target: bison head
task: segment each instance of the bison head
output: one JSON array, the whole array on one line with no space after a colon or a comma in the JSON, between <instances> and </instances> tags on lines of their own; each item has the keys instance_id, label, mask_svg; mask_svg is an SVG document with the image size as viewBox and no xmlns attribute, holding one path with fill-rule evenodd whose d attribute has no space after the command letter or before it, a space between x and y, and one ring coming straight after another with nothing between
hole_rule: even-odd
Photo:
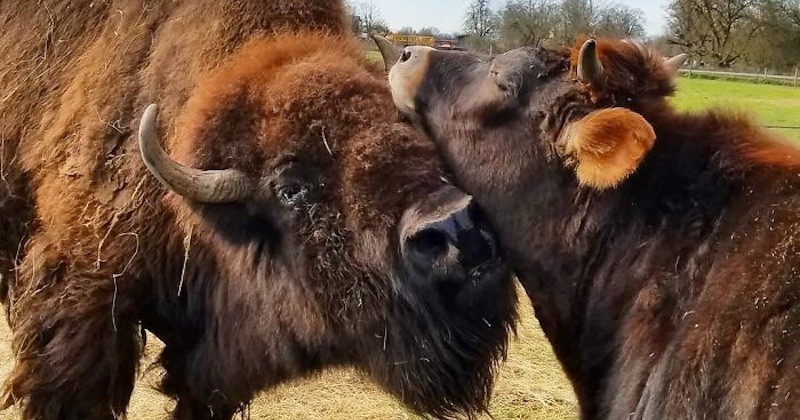
<instances>
[{"instance_id":1,"label":"bison head","mask_svg":"<svg viewBox=\"0 0 800 420\"><path fill-rule=\"evenodd\" d=\"M549 161L559 160L565 167L574 169L580 184L599 189L613 188L633 173L655 141L654 130L641 114L661 105L664 98L674 92L672 77L685 59L683 55L668 60L632 41L605 41L587 40L571 51L540 48L522 48L491 58L468 52L446 52L424 47L408 47L396 58L395 53L383 54L394 63L389 76L395 102L400 111L419 124L437 140L452 141L466 133L471 139L510 138L527 142L538 156L547 156Z\"/></svg>"},{"instance_id":2,"label":"bison head","mask_svg":"<svg viewBox=\"0 0 800 420\"><path fill-rule=\"evenodd\" d=\"M409 127L397 123L385 83L361 65L358 49L345 40L314 36L251 43L199 87L179 117L172 139L173 151L170 156L161 146L155 105L146 109L140 125L140 148L147 167L173 193L167 197L186 235L192 235L195 255L189 259L183 305L202 317L195 367L186 368L190 384L208 384L193 392L197 398L223 394L223 401L247 401L256 390L333 365L351 365L365 372L414 410L441 417L484 410L490 391L496 360L501 357L514 319L515 291L490 230L471 197L449 183L434 145ZM219 358L202 366L200 361L214 357Z\"/></svg>"}]
</instances>

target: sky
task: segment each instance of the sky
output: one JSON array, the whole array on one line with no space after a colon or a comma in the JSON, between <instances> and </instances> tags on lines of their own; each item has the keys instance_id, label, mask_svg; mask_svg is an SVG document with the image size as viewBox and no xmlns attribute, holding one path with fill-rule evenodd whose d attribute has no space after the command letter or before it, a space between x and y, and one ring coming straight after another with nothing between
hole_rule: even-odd
<instances>
[{"instance_id":1,"label":"sky","mask_svg":"<svg viewBox=\"0 0 800 420\"><path fill-rule=\"evenodd\" d=\"M446 33L461 32L462 23L470 2L469 0L365 0L373 3L393 31L405 26L410 26L418 29L422 27L433 26ZM667 17L666 8L670 0L600 0L600 4L622 4L641 9L645 16L644 26L648 35L657 35L665 32ZM504 4L506 0L492 0L492 6L496 9Z\"/></svg>"}]
</instances>

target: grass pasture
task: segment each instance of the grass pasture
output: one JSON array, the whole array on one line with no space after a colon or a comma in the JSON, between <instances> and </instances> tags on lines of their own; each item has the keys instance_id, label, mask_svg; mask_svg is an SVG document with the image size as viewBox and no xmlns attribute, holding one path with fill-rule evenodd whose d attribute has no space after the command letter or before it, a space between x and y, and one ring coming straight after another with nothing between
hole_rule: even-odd
<instances>
[{"instance_id":1,"label":"grass pasture","mask_svg":"<svg viewBox=\"0 0 800 420\"><path fill-rule=\"evenodd\" d=\"M491 407L491 415L498 420L548 420L577 418L576 406L573 394L533 317L527 299L523 297L521 312L523 316L518 338L511 344L509 358L502 366ZM351 370L334 370L313 378L300 380L284 385L261 396L255 401L250 411L251 418L280 420L305 419L414 419L411 415L389 397ZM723 106L754 113L759 120L768 125L800 126L800 89L795 88L721 81L682 78L678 81L680 89L674 102L679 108L695 111L711 106ZM152 389L151 385L159 375L158 368L146 369L148 362L143 362L143 370L130 406L129 418L135 420L166 419L169 402ZM9 333L5 321L0 321L0 380L5 378L11 367L11 353L8 345ZM147 351L148 360L152 360L159 347L156 339L150 339ZM17 419L17 414L13 411L0 412L0 420ZM800 141L800 130L782 130L785 135Z\"/></svg>"},{"instance_id":2,"label":"grass pasture","mask_svg":"<svg viewBox=\"0 0 800 420\"><path fill-rule=\"evenodd\" d=\"M800 87L796 87L739 82L723 80L713 80L682 77L678 79L678 92L672 103L679 108L689 111L699 111L710 107L733 110L739 112L752 114L759 122L767 126L778 127L796 127L794 128L773 128L784 136L794 140L800 141Z\"/></svg>"}]
</instances>

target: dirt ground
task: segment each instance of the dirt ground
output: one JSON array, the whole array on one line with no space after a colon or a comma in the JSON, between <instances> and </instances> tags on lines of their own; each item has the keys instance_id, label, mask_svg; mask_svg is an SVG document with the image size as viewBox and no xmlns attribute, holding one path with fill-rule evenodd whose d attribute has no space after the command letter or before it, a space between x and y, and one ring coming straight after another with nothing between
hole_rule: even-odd
<instances>
[{"instance_id":1,"label":"dirt ground","mask_svg":"<svg viewBox=\"0 0 800 420\"><path fill-rule=\"evenodd\" d=\"M512 344L508 360L503 365L489 412L497 420L516 419L554 420L577 417L574 396L532 314L528 303L523 303L523 318L518 337ZM264 393L252 405L249 416L253 419L293 420L303 419L416 419L395 401L352 370L333 370L312 379L296 381ZM145 362L129 409L128 418L134 420L166 419L171 403L151 387L160 373L158 368L146 369L161 345L154 337L149 337ZM12 366L9 342L10 333L4 318L0 322L0 379L5 379ZM0 414L0 420L18 419L19 415L13 409Z\"/></svg>"}]
</instances>

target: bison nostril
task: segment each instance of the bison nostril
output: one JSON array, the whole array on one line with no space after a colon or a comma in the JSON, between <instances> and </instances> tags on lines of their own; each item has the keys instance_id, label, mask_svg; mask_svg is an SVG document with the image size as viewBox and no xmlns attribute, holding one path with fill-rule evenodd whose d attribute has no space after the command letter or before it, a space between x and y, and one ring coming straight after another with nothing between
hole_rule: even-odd
<instances>
[{"instance_id":1,"label":"bison nostril","mask_svg":"<svg viewBox=\"0 0 800 420\"><path fill-rule=\"evenodd\" d=\"M449 288L450 292L459 292L474 289L490 283L503 268L503 264L486 216L480 210L472 198L453 187L446 187L432 197L431 202L416 208L406 216L400 231L402 235L400 249L404 267L426 284Z\"/></svg>"},{"instance_id":2,"label":"bison nostril","mask_svg":"<svg viewBox=\"0 0 800 420\"><path fill-rule=\"evenodd\" d=\"M419 255L427 258L432 259L446 252L448 247L448 239L444 233L434 229L429 228L421 231L412 236L409 240L409 246Z\"/></svg>"},{"instance_id":3,"label":"bison nostril","mask_svg":"<svg viewBox=\"0 0 800 420\"><path fill-rule=\"evenodd\" d=\"M459 260L465 269L469 271L479 268L485 264L490 262L497 258L497 247L490 235L482 229L477 228L466 231L460 232L458 236L458 247L460 254Z\"/></svg>"},{"instance_id":4,"label":"bison nostril","mask_svg":"<svg viewBox=\"0 0 800 420\"><path fill-rule=\"evenodd\" d=\"M403 63L407 61L411 58L411 51L407 48L403 50L403 51L400 58L400 62Z\"/></svg>"}]
</instances>

